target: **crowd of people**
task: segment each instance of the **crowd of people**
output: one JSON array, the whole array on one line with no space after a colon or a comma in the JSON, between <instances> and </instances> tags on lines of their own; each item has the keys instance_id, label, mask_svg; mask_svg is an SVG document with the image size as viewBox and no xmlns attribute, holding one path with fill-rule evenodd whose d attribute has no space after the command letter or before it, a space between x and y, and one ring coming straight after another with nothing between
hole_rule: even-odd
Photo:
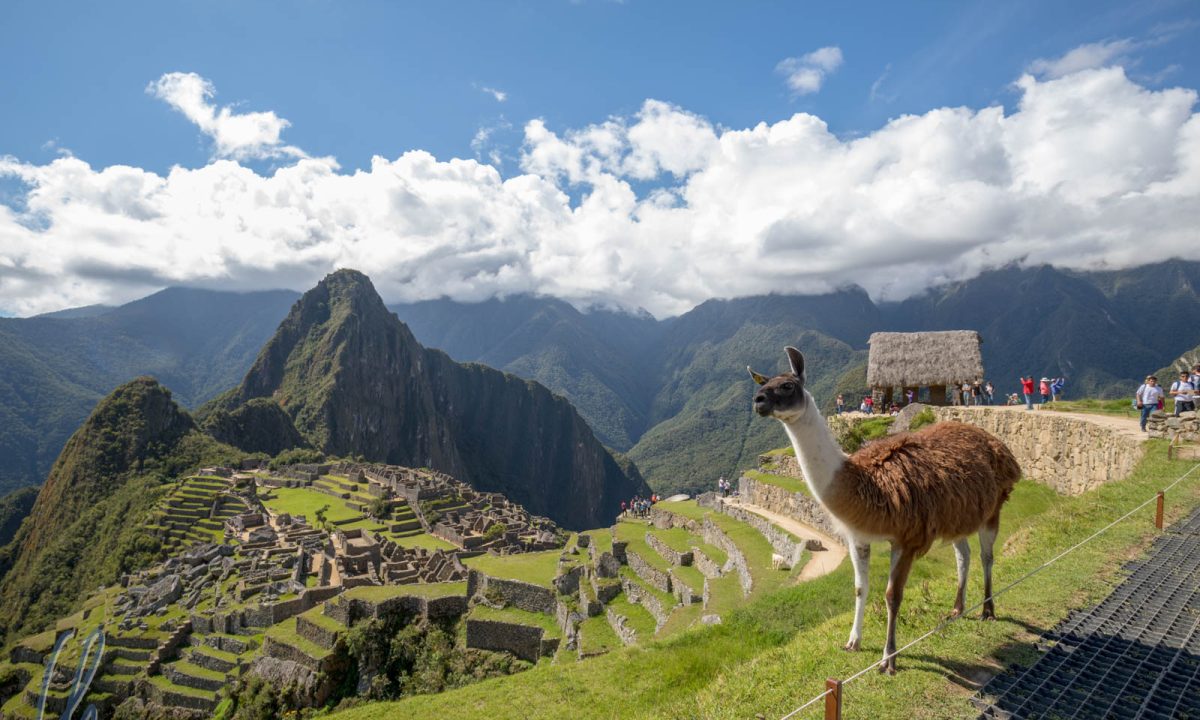
<instances>
[{"instance_id":1,"label":"crowd of people","mask_svg":"<svg viewBox=\"0 0 1200 720\"><path fill-rule=\"evenodd\" d=\"M1200 364L1195 364L1191 371L1180 371L1177 379L1173 381L1167 390L1158 385L1158 378L1154 375L1149 375L1135 393L1133 404L1140 413L1140 428L1146 432L1149 418L1154 411L1165 409L1165 404L1168 397L1174 402L1174 415L1178 416L1184 412L1194 412L1196 408L1196 399L1200 394Z\"/></svg>"},{"instance_id":2,"label":"crowd of people","mask_svg":"<svg viewBox=\"0 0 1200 720\"><path fill-rule=\"evenodd\" d=\"M1064 377L1054 378L1043 377L1038 381L1034 381L1033 376L1022 376L1019 381L1021 385L1021 395L1023 395L1027 410L1032 410L1039 406L1048 402L1055 402L1060 399L1063 394L1066 381ZM1015 394L1009 398L1010 405L1020 403L1020 398Z\"/></svg>"},{"instance_id":3,"label":"crowd of people","mask_svg":"<svg viewBox=\"0 0 1200 720\"><path fill-rule=\"evenodd\" d=\"M620 506L621 512L621 516L642 517L647 517L652 506L658 502L660 498L657 494L651 494L649 498L645 498L639 495L635 495L629 502L621 501Z\"/></svg>"}]
</instances>

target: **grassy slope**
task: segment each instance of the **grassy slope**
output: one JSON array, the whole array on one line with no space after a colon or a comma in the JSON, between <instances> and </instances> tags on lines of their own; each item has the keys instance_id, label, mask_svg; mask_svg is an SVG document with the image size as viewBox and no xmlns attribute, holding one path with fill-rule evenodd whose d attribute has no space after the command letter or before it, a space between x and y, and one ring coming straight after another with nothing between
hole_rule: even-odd
<instances>
[{"instance_id":1,"label":"grassy slope","mask_svg":"<svg viewBox=\"0 0 1200 720\"><path fill-rule=\"evenodd\" d=\"M398 716L524 718L649 717L778 717L822 691L825 677L845 677L877 660L882 648L884 615L882 595L887 559L879 546L872 561L872 590L865 630L865 652L850 654L839 650L848 632L852 613L851 571L847 563L829 576L771 594L728 616L723 625L693 631L643 647L624 649L578 665L541 666L515 676L489 681L444 694L360 707L334 716L342 720L365 720ZM1143 550L1154 535L1149 508L998 599L998 622L980 623L971 619L954 624L900 658L900 674L892 679L870 673L847 688L847 718L974 718L964 678L977 678L1007 663L1032 659L1031 640L1058 622L1073 607L1081 607L1104 596L1121 577L1120 565ZM1058 498L1041 486L1022 482L1006 510L996 568L998 588L1029 571L1056 552L1084 538L1145 499L1191 466L1185 462L1167 462L1162 442L1152 442L1148 456L1130 479L1075 498ZM898 639L902 645L942 621L952 601L954 578L953 549L939 546L915 566L902 613ZM1187 480L1171 493L1167 518L1176 518L1200 502L1200 476ZM977 561L969 595L973 604L981 595Z\"/></svg>"}]
</instances>

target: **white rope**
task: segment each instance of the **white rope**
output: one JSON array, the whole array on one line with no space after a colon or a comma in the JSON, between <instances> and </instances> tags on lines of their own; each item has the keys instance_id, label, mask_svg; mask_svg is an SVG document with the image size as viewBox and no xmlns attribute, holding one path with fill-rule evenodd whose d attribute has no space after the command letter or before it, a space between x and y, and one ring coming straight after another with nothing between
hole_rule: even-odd
<instances>
[{"instance_id":1,"label":"white rope","mask_svg":"<svg viewBox=\"0 0 1200 720\"><path fill-rule=\"evenodd\" d=\"M899 656L903 652L932 636L950 624L962 618L1021 583L1032 577L1072 552L1085 545L1156 500L1159 495L1155 495L1083 540L1079 542L997 591L987 598L966 610L960 615L943 620L939 625L885 657L881 661L872 663L841 682L843 686L847 685L891 658ZM1199 461L1187 471L1163 489L1164 493L1173 488L1200 467ZM825 692L784 716L780 720L786 720L831 692L827 689Z\"/></svg>"}]
</instances>

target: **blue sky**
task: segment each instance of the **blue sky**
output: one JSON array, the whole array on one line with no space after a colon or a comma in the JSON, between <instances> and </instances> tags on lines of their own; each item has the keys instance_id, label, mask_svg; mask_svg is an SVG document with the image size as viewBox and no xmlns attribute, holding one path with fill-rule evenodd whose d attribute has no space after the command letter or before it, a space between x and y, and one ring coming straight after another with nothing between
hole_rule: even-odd
<instances>
[{"instance_id":1,"label":"blue sky","mask_svg":"<svg viewBox=\"0 0 1200 720\"><path fill-rule=\"evenodd\" d=\"M507 122L516 127L498 139L519 145L521 124L538 116L554 127L576 127L636 111L646 97L671 102L727 127L747 127L804 110L820 115L839 135L868 132L895 116L945 105L980 106L1014 101L1011 83L1035 58L1057 56L1082 43L1151 35L1158 28L1200 21L1200 5L1184 2L998 2L846 3L584 1L450 2L205 2L7 2L0 6L0 25L8 29L0 57L0 153L32 161L52 157L51 140L98 167L120 163L164 171L175 163L193 167L208 162L209 149L190 124L144 92L145 85L170 71L196 72L217 86L217 100L251 110L272 110L291 121L288 140L316 155L334 155L345 168L364 167L375 153L389 157L419 147L441 158L474 156L470 142L479 128ZM818 93L794 98L774 69L781 60L825 46L839 46L846 60ZM1152 77L1175 65L1164 82L1198 87L1200 44L1191 33L1143 52L1136 71ZM502 104L482 90L488 86L508 94Z\"/></svg>"},{"instance_id":2,"label":"blue sky","mask_svg":"<svg viewBox=\"0 0 1200 720\"><path fill-rule=\"evenodd\" d=\"M393 300L444 294L466 300L517 292L547 293L584 305L641 306L670 315L705 299L768 291L817 291L856 281L878 297L896 297L1003 262L1050 262L1109 268L1140 261L1119 248L1151 232L1150 259L1192 253L1191 215L1161 204L1135 211L1117 197L1191 197L1195 88L1200 87L1200 4L1185 1L1103 2L740 3L545 0L518 2L5 2L0 11L0 210L0 312L24 314L91 302L118 302L168 284L304 287L337 265L361 265ZM775 268L764 285L735 280L765 259ZM257 193L255 204L223 191L233 185ZM1056 112L1079 126L1059 134ZM478 160L470 167L452 165L452 157ZM747 264L730 267L729 247ZM828 196L801 208L820 189Z\"/></svg>"}]
</instances>

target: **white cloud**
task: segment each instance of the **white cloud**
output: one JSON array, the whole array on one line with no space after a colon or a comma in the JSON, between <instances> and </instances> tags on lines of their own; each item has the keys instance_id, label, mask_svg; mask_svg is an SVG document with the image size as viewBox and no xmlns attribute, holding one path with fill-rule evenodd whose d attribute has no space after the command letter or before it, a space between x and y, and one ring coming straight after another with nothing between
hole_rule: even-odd
<instances>
[{"instance_id":1,"label":"white cloud","mask_svg":"<svg viewBox=\"0 0 1200 720\"><path fill-rule=\"evenodd\" d=\"M553 129L539 119L526 124L518 174L507 176L479 159L441 161L418 149L394 159L376 157L367 169L342 173L332 161L304 158L264 175L230 158L161 175L133 167L92 168L82 159L63 157L42 165L0 157L0 173L26 187L11 208L0 204L0 308L23 315L84 303L124 301L172 283L236 289L290 287L302 291L335 267L355 267L369 274L388 301L447 296L467 301L520 292L546 293L583 305L642 306L660 315L682 312L705 299L775 292L818 292L857 282L877 297L897 298L1007 262L1048 263L1075 268L1122 267L1175 257L1200 258L1200 121L1193 89L1148 89L1114 67L1078 71L1056 79L1019 78L1017 107L942 108L896 118L873 132L848 141L832 134L820 118L804 113L747 128L727 130L677 106L649 99L636 115L573 129Z\"/></svg>"},{"instance_id":2,"label":"white cloud","mask_svg":"<svg viewBox=\"0 0 1200 720\"><path fill-rule=\"evenodd\" d=\"M305 153L297 148L283 144L280 133L291 125L287 120L279 117L273 111L263 112L235 113L229 106L218 108L211 102L216 90L209 81L195 73L172 72L165 74L147 86L146 92L166 102L183 115L214 141L214 154L218 157L241 159L284 157L305 157Z\"/></svg>"},{"instance_id":3,"label":"white cloud","mask_svg":"<svg viewBox=\"0 0 1200 720\"><path fill-rule=\"evenodd\" d=\"M1139 47L1139 43L1129 38L1080 45L1060 57L1048 59L1042 58L1034 60L1029 67L1030 72L1048 79L1055 79L1076 72L1108 66L1128 57L1130 53Z\"/></svg>"},{"instance_id":4,"label":"white cloud","mask_svg":"<svg viewBox=\"0 0 1200 720\"><path fill-rule=\"evenodd\" d=\"M820 90L827 75L835 71L843 63L843 54L838 46L827 46L797 58L793 57L786 58L777 64L776 71L783 75L789 88L797 95L814 93Z\"/></svg>"},{"instance_id":5,"label":"white cloud","mask_svg":"<svg viewBox=\"0 0 1200 720\"><path fill-rule=\"evenodd\" d=\"M483 92L493 97L498 102L504 103L507 100L508 94L504 91L485 86L478 88Z\"/></svg>"}]
</instances>

